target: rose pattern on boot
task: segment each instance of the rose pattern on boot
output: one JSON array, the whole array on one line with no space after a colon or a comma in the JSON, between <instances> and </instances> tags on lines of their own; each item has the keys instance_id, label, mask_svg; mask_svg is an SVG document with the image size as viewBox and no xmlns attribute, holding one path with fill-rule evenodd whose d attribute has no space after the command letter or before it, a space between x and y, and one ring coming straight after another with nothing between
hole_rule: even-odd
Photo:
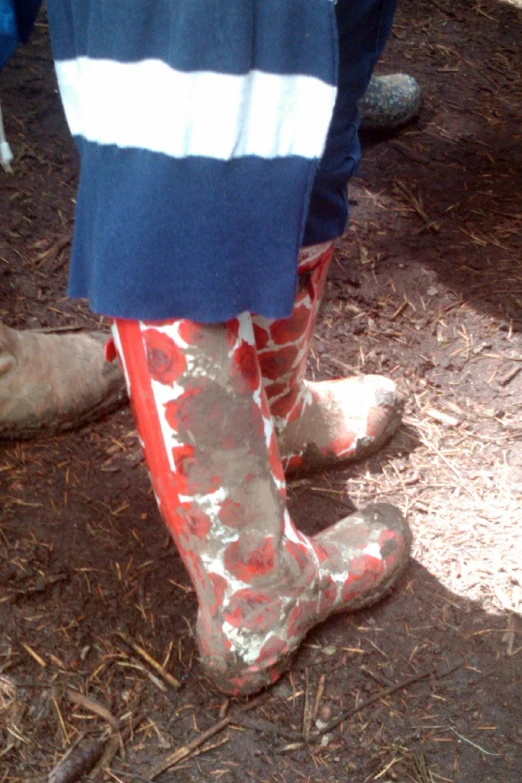
<instances>
[{"instance_id":1,"label":"rose pattern on boot","mask_svg":"<svg viewBox=\"0 0 522 783\"><path fill-rule=\"evenodd\" d=\"M253 316L254 332L264 385L278 438L283 465L287 473L305 469L319 469L341 461L362 459L378 449L394 432L401 420L402 401L392 380L379 376L372 375L320 382L305 381L308 354L322 298L333 251L333 242L301 249L298 267L299 285L292 315L287 319L271 320Z\"/></svg>"},{"instance_id":2,"label":"rose pattern on boot","mask_svg":"<svg viewBox=\"0 0 522 783\"><path fill-rule=\"evenodd\" d=\"M317 536L309 538L295 529L286 507L286 485L270 409L262 381L250 315L245 313L223 325L205 326L179 320L152 323L118 320L112 325L115 344L125 372L134 413L159 508L195 586L198 602L197 637L202 663L219 689L230 694L251 693L276 680L308 630L333 612L360 608L376 601L392 587L408 559L410 533L399 511L388 505L377 505L352 515Z\"/></svg>"}]
</instances>

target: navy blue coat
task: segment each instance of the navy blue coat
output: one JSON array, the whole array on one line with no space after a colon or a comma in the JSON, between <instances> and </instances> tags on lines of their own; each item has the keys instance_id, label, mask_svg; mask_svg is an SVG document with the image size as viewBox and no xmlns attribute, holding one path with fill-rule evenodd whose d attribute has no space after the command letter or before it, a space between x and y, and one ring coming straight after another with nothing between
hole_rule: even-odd
<instances>
[{"instance_id":1,"label":"navy blue coat","mask_svg":"<svg viewBox=\"0 0 522 783\"><path fill-rule=\"evenodd\" d=\"M347 217L346 183L359 161L356 100L362 95L390 26L395 0L297 0L48 0L48 13L59 85L67 119L82 157L69 288L70 295L88 298L95 313L134 319L186 318L203 322L220 322L248 310L272 319L290 315L295 294L297 257L301 243L321 242L342 234ZM339 41L342 67L338 71Z\"/></svg>"},{"instance_id":2,"label":"navy blue coat","mask_svg":"<svg viewBox=\"0 0 522 783\"><path fill-rule=\"evenodd\" d=\"M290 314L296 288L296 258L303 235L314 174L323 151L336 96L336 26L333 0L111 0L48 0L48 11L59 85L68 122L80 149L81 165L69 292L74 296L88 297L95 312L126 318L155 319L182 317L204 322L224 321L247 309L271 318Z\"/></svg>"}]
</instances>

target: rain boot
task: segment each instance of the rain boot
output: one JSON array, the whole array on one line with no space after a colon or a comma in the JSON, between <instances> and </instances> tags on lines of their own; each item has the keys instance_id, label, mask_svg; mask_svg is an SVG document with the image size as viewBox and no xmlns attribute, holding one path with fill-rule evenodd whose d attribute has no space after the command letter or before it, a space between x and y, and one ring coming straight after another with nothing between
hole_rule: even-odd
<instances>
[{"instance_id":1,"label":"rain boot","mask_svg":"<svg viewBox=\"0 0 522 783\"><path fill-rule=\"evenodd\" d=\"M375 452L393 433L400 424L403 402L393 381L379 375L371 375L318 382L304 380L309 350L333 250L333 242L302 249L299 258L299 285L293 313L288 319L270 320L253 316L254 330L263 381L278 439L280 453L286 473L321 469L345 461L360 460Z\"/></svg>"},{"instance_id":2,"label":"rain boot","mask_svg":"<svg viewBox=\"0 0 522 783\"><path fill-rule=\"evenodd\" d=\"M49 436L78 427L102 417L122 405L127 399L123 377L119 367L106 361L104 354L106 335L91 333L44 334L29 330L20 331L11 329L0 323L0 438L22 439Z\"/></svg>"},{"instance_id":3,"label":"rain boot","mask_svg":"<svg viewBox=\"0 0 522 783\"><path fill-rule=\"evenodd\" d=\"M274 429L261 379L250 314L244 314L222 325L201 325L185 320L150 322L116 320L113 326L114 341L124 369L137 426L160 511L192 579L198 599L197 637L202 665L219 690L232 695L252 693L277 680L308 630L334 612L364 608L390 591L407 562L411 535L401 513L391 505L377 504L345 518L317 536L307 537L295 529L286 506L286 486Z\"/></svg>"}]
</instances>

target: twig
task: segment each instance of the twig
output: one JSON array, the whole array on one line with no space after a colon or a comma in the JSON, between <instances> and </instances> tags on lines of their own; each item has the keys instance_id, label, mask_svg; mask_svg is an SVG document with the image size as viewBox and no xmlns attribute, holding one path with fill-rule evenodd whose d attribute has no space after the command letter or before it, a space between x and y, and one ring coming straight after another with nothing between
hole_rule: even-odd
<instances>
[{"instance_id":1,"label":"twig","mask_svg":"<svg viewBox=\"0 0 522 783\"><path fill-rule=\"evenodd\" d=\"M310 681L309 672L308 667L305 670L305 694L303 714L303 736L307 742L308 741L310 734L312 722L313 706Z\"/></svg>"},{"instance_id":2,"label":"twig","mask_svg":"<svg viewBox=\"0 0 522 783\"><path fill-rule=\"evenodd\" d=\"M130 738L137 727L145 718L144 712L138 714L133 718L131 718L127 724L123 727L119 733L109 738L107 742L96 766L92 771L88 778L91 783L98 779L105 769L107 769L113 758L120 749L124 747L125 742Z\"/></svg>"},{"instance_id":3,"label":"twig","mask_svg":"<svg viewBox=\"0 0 522 783\"><path fill-rule=\"evenodd\" d=\"M346 711L319 730L311 734L311 737L315 738L327 733L336 728L343 722L372 704L389 695L395 692L403 689L415 683L432 676L433 671L427 671L407 679L395 685L381 691L356 707ZM463 664L459 664L437 676L436 680L446 676L458 668Z\"/></svg>"},{"instance_id":4,"label":"twig","mask_svg":"<svg viewBox=\"0 0 522 783\"><path fill-rule=\"evenodd\" d=\"M120 728L120 722L108 709L92 698L85 695L68 686L63 688L64 693L70 701L86 709L102 718L117 732Z\"/></svg>"},{"instance_id":5,"label":"twig","mask_svg":"<svg viewBox=\"0 0 522 783\"><path fill-rule=\"evenodd\" d=\"M208 729L196 737L188 743L167 756L149 771L145 776L153 780L173 766L189 756L209 739L227 727L232 723L236 723L240 719L241 715L256 708L268 698L268 693L265 693L260 696L252 700L230 715L220 720Z\"/></svg>"},{"instance_id":6,"label":"twig","mask_svg":"<svg viewBox=\"0 0 522 783\"><path fill-rule=\"evenodd\" d=\"M160 676L163 679L173 688L179 688L181 684L173 675L166 671L162 665L155 659L143 648L131 639L124 635L118 632L118 636L152 667Z\"/></svg>"},{"instance_id":7,"label":"twig","mask_svg":"<svg viewBox=\"0 0 522 783\"><path fill-rule=\"evenodd\" d=\"M37 328L32 328L30 332L34 333L47 334L74 331L80 331L89 328L85 325L69 325L67 326L41 327Z\"/></svg>"},{"instance_id":8,"label":"twig","mask_svg":"<svg viewBox=\"0 0 522 783\"><path fill-rule=\"evenodd\" d=\"M326 674L321 674L315 698L312 715L312 722L316 721L318 714L321 700L324 693L326 682Z\"/></svg>"},{"instance_id":9,"label":"twig","mask_svg":"<svg viewBox=\"0 0 522 783\"><path fill-rule=\"evenodd\" d=\"M48 783L73 783L78 780L92 769L102 755L104 746L104 742L99 740L89 742L85 746L81 747L82 736L78 741L73 744L54 768L49 775Z\"/></svg>"},{"instance_id":10,"label":"twig","mask_svg":"<svg viewBox=\"0 0 522 783\"><path fill-rule=\"evenodd\" d=\"M466 485L457 469L454 466L436 446L428 440L421 433L416 436L421 443L431 450L443 461L453 474L457 477L460 488L475 502L479 502L480 500Z\"/></svg>"},{"instance_id":11,"label":"twig","mask_svg":"<svg viewBox=\"0 0 522 783\"><path fill-rule=\"evenodd\" d=\"M483 748L477 744L458 733L453 727L449 727L451 731L453 731L461 740L466 742L482 752L487 755L495 756L499 756L500 754L488 751Z\"/></svg>"},{"instance_id":12,"label":"twig","mask_svg":"<svg viewBox=\"0 0 522 783\"><path fill-rule=\"evenodd\" d=\"M372 670L364 664L360 666L360 670L367 674L369 676L381 685L388 687L392 687L391 682L377 673Z\"/></svg>"}]
</instances>

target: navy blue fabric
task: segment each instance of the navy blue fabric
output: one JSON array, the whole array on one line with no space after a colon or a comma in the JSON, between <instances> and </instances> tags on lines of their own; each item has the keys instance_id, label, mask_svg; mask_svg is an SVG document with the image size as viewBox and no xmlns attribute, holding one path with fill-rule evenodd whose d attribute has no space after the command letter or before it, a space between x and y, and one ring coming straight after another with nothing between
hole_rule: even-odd
<instances>
[{"instance_id":1,"label":"navy blue fabric","mask_svg":"<svg viewBox=\"0 0 522 783\"><path fill-rule=\"evenodd\" d=\"M268 160L249 156L225 162L203 158L174 159L162 154L78 141L82 163L68 294L89 299L93 311L111 316L141 319L185 318L208 323L224 321L247 309L272 319L289 316L295 296L298 246L330 240L344 233L348 213L346 187L359 162L357 101L363 94L390 27L397 0L340 0L335 8L340 45L339 94L323 158L320 162L295 156ZM166 62L178 70L216 70L226 73L247 73L251 68L282 74L308 73L333 83L337 77L332 69L338 43L332 4L327 0L141 0L130 5L122 0L47 0L55 58L59 60L85 55L130 61L157 55L158 45Z\"/></svg>"},{"instance_id":2,"label":"navy blue fabric","mask_svg":"<svg viewBox=\"0 0 522 783\"><path fill-rule=\"evenodd\" d=\"M331 80L331 53L329 49L310 47L310 39L326 40L332 35L331 0L155 0L112 0L108 2L94 2L90 0L49 0L48 5L51 16L55 59L68 59L84 55L94 58L108 58L123 62L134 62L154 57L181 71L215 71L221 73L244 74L253 68L276 74L295 73L313 75L326 81Z\"/></svg>"},{"instance_id":3,"label":"navy blue fabric","mask_svg":"<svg viewBox=\"0 0 522 783\"><path fill-rule=\"evenodd\" d=\"M75 232L75 256L70 275L69 292L71 296L89 296L93 310L111 316L157 320L175 317L187 317L198 322L222 322L244 311L261 312L265 317L274 318L291 313L296 285L296 263L281 264L281 258L293 260L297 257L305 204L302 194L309 186L310 162L297 158L269 161L248 157L226 162L194 157L178 160L140 150L121 150L116 147L89 145L89 169L82 171L78 196L78 208ZM270 194L270 223L266 219L266 203L259 195L259 187ZM172 243L180 236L182 256ZM181 192L176 184L181 177L187 189ZM108 221L106 204L112 204ZM249 207L237 209L239 201Z\"/></svg>"},{"instance_id":4,"label":"navy blue fabric","mask_svg":"<svg viewBox=\"0 0 522 783\"><path fill-rule=\"evenodd\" d=\"M42 0L0 0L0 71L1 71L15 51L20 42L26 42L29 36L41 4Z\"/></svg>"},{"instance_id":5,"label":"navy blue fabric","mask_svg":"<svg viewBox=\"0 0 522 783\"><path fill-rule=\"evenodd\" d=\"M306 246L334 239L342 235L346 228L349 216L347 184L356 173L360 162L361 153L358 134L359 116L357 101L364 95L373 70L391 31L397 0L364 0L360 3L349 0L339 0L336 9L339 43L338 94L325 150L315 177L310 201L309 210L303 241Z\"/></svg>"},{"instance_id":6,"label":"navy blue fabric","mask_svg":"<svg viewBox=\"0 0 522 783\"><path fill-rule=\"evenodd\" d=\"M0 0L0 70L3 68L16 49L19 42L19 37L16 20L14 5L12 0Z\"/></svg>"},{"instance_id":7,"label":"navy blue fabric","mask_svg":"<svg viewBox=\"0 0 522 783\"><path fill-rule=\"evenodd\" d=\"M16 16L19 37L22 43L26 42L31 32L40 7L42 4L42 0L14 0L14 4Z\"/></svg>"}]
</instances>

